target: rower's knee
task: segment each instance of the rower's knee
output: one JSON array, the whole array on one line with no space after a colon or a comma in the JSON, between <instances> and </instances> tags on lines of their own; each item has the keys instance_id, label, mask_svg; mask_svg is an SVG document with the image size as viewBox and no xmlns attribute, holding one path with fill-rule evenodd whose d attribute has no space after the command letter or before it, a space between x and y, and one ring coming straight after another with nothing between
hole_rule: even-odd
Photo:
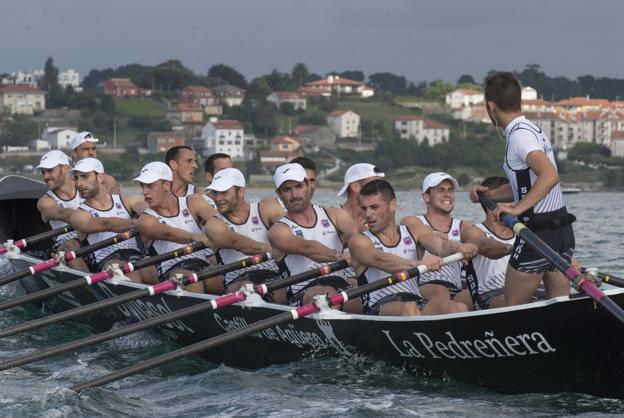
<instances>
[{"instance_id":1,"label":"rower's knee","mask_svg":"<svg viewBox=\"0 0 624 418\"><path fill-rule=\"evenodd\" d=\"M423 297L430 300L435 299L450 299L450 294L449 290L446 286L435 284L425 284L420 286L420 290Z\"/></svg>"}]
</instances>

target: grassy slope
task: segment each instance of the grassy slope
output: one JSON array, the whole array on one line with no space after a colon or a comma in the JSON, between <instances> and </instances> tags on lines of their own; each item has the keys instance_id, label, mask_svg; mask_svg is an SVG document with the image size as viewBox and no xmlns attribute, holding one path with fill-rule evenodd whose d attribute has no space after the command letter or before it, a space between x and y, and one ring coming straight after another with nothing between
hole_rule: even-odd
<instances>
[{"instance_id":1,"label":"grassy slope","mask_svg":"<svg viewBox=\"0 0 624 418\"><path fill-rule=\"evenodd\" d=\"M150 99L130 98L126 98L124 99L119 99L115 100L115 110L119 115L129 117L146 117L156 119L165 119L166 107L165 103L156 101Z\"/></svg>"}]
</instances>

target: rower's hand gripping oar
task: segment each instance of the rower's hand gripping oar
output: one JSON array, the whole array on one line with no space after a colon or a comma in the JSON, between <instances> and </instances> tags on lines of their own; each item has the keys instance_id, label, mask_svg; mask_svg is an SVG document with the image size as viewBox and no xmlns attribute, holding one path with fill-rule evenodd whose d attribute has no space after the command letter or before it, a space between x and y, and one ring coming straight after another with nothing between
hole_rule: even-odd
<instances>
[{"instance_id":1,"label":"rower's hand gripping oar","mask_svg":"<svg viewBox=\"0 0 624 418\"><path fill-rule=\"evenodd\" d=\"M4 277L0 279L0 286L13 282L22 278L42 272L58 266L62 263L70 262L85 255L109 246L129 239L134 237L139 232L135 229L132 229L116 235L112 237L81 248L75 251L66 252L56 257L33 265L26 269Z\"/></svg>"},{"instance_id":2,"label":"rower's hand gripping oar","mask_svg":"<svg viewBox=\"0 0 624 418\"><path fill-rule=\"evenodd\" d=\"M82 306L52 315L40 318L8 328L4 329L0 331L0 338L31 330L36 328L72 318L99 310L119 305L126 302L163 293L167 291L174 290L180 285L186 286L219 275L265 262L272 257L268 252L263 254L249 257L224 265L220 266L197 273L193 273L173 280L169 280L115 297L98 301L88 305Z\"/></svg>"},{"instance_id":3,"label":"rower's hand gripping oar","mask_svg":"<svg viewBox=\"0 0 624 418\"><path fill-rule=\"evenodd\" d=\"M53 238L70 232L75 229L70 225L65 226L61 227L48 231L15 241L8 241L4 244L0 246L0 255L4 254L10 251L10 247L13 246L19 249L23 249L28 246L46 239Z\"/></svg>"},{"instance_id":4,"label":"rower's hand gripping oar","mask_svg":"<svg viewBox=\"0 0 624 418\"><path fill-rule=\"evenodd\" d=\"M0 371L5 370L68 352L73 352L79 349L99 343L148 329L178 320L191 315L218 309L245 300L247 296L243 289L234 293L218 297L212 300L177 310L173 312L94 335L89 336L57 346L38 351L0 363ZM255 286L256 293L261 295L280 288L334 272L345 268L349 265L343 260L330 264L322 265L317 268L289 277L272 280L268 283Z\"/></svg>"},{"instance_id":5,"label":"rower's hand gripping oar","mask_svg":"<svg viewBox=\"0 0 624 418\"><path fill-rule=\"evenodd\" d=\"M302 318L320 310L318 302L299 307L227 333L199 342L117 371L93 380L73 386L71 390L79 392L87 388L100 386L171 362L184 357L202 352L277 325ZM391 285L399 283L420 275L428 271L427 266L422 265L413 269L396 273L385 278L359 287L340 292L325 299L328 306L341 305L350 300ZM443 265L462 260L463 256L460 252L444 258Z\"/></svg>"},{"instance_id":6,"label":"rower's hand gripping oar","mask_svg":"<svg viewBox=\"0 0 624 418\"><path fill-rule=\"evenodd\" d=\"M550 262L581 290L591 298L619 321L624 324L624 311L612 300L596 287L595 283L591 280L585 277L559 254L541 240L538 236L515 217L507 213L501 213L500 219L531 247ZM490 210L494 211L497 205L495 201L488 196L481 192L478 192L479 201Z\"/></svg>"},{"instance_id":7,"label":"rower's hand gripping oar","mask_svg":"<svg viewBox=\"0 0 624 418\"><path fill-rule=\"evenodd\" d=\"M107 270L61 284L57 286L30 293L18 298L0 302L0 311L12 308L17 306L61 293L78 287L91 285L112 278L115 273L111 268ZM200 242L196 242L174 250L151 257L145 258L135 262L130 262L119 267L122 273L127 274L145 267L157 264L167 260L179 257L205 248L204 244Z\"/></svg>"},{"instance_id":8,"label":"rower's hand gripping oar","mask_svg":"<svg viewBox=\"0 0 624 418\"><path fill-rule=\"evenodd\" d=\"M601 279L603 283L609 284L618 287L624 287L624 278L619 277L611 274L597 271L589 271L594 269L587 268L581 267L581 273L592 274Z\"/></svg>"}]
</instances>

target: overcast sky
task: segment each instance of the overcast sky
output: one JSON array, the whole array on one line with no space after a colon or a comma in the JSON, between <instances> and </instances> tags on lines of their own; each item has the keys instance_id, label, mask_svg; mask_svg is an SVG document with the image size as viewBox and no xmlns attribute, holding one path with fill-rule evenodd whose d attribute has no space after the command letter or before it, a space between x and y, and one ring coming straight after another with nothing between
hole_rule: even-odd
<instances>
[{"instance_id":1,"label":"overcast sky","mask_svg":"<svg viewBox=\"0 0 624 418\"><path fill-rule=\"evenodd\" d=\"M574 78L584 74L624 78L624 61L622 53L624 2L600 0L584 1L547 0L533 1L475 0L468 1L336 0L185 0L167 1L145 0L0 0L0 72L41 68L49 55L60 69L75 68L84 77L89 70L137 63L154 65L174 57L198 73L205 73L212 64L225 63L234 67L249 79L276 69L289 72L296 62L304 62L312 73L358 69L367 74L386 71L405 76L412 81L443 79L454 83L461 74L470 74L480 81L490 69L522 70L526 64L538 63L547 74Z\"/></svg>"}]
</instances>

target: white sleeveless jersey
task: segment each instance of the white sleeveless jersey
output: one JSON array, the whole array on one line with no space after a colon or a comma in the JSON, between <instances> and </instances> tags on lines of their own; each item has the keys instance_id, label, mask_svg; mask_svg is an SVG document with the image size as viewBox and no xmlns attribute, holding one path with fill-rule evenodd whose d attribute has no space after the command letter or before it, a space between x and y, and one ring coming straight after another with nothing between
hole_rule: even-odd
<instances>
[{"instance_id":1,"label":"white sleeveless jersey","mask_svg":"<svg viewBox=\"0 0 624 418\"><path fill-rule=\"evenodd\" d=\"M131 215L125 206L120 196L116 194L111 194L112 202L111 208L104 210L97 209L89 205L85 202L81 203L78 209L83 210L91 214L93 218L102 217L113 217L126 219L130 219ZM116 251L122 249L133 249L139 251L136 238L132 238L112 245L96 251L93 254L96 262L99 262ZM90 245L117 235L115 232L106 231L87 235L86 239Z\"/></svg>"},{"instance_id":2,"label":"white sleeveless jersey","mask_svg":"<svg viewBox=\"0 0 624 418\"><path fill-rule=\"evenodd\" d=\"M194 218L191 213L187 203L187 196L178 198L178 214L170 217L158 214L155 210L148 208L143 212L156 218L160 223L192 233L202 234L203 231ZM176 258L164 261L160 265L161 272L164 272L177 263L186 259L201 259L208 262L208 258L215 253L210 249L203 249L190 254L186 254ZM157 254L161 254L175 250L185 245L177 242L159 240L155 240L152 244L152 248Z\"/></svg>"},{"instance_id":3,"label":"white sleeveless jersey","mask_svg":"<svg viewBox=\"0 0 624 418\"><path fill-rule=\"evenodd\" d=\"M59 208L77 209L84 200L75 189L73 198L66 200L59 197L53 191L49 190L45 194L54 200ZM54 238L55 247L71 239L76 239L77 235L76 231L71 231L71 232L60 235ZM48 222L51 228L54 229L60 228L69 224L65 222L51 218Z\"/></svg>"},{"instance_id":4,"label":"white sleeveless jersey","mask_svg":"<svg viewBox=\"0 0 624 418\"><path fill-rule=\"evenodd\" d=\"M445 265L438 271L434 271L426 273L420 276L417 282L421 285L426 284L432 281L442 281L451 284L455 289L460 290L462 289L461 276L461 270L462 264L460 261ZM456 219L452 219L451 227L447 234L448 240L453 241L460 242L461 228L461 220ZM428 221L424 215L420 215L416 217L425 225L430 227L435 230ZM432 255L426 249L423 256Z\"/></svg>"},{"instance_id":5,"label":"white sleeveless jersey","mask_svg":"<svg viewBox=\"0 0 624 418\"><path fill-rule=\"evenodd\" d=\"M217 209L217 206L213 199L209 196L205 194L201 194L202 198L214 209Z\"/></svg>"},{"instance_id":6,"label":"white sleeveless jersey","mask_svg":"<svg viewBox=\"0 0 624 418\"><path fill-rule=\"evenodd\" d=\"M268 228L263 222L259 210L260 202L250 203L248 218L241 224L237 224L230 220L224 215L220 213L216 216L220 219L223 220L230 230L254 240L263 243L269 243L267 236ZM244 271L264 269L279 272L279 268L274 260L268 260L268 261L248 268L226 273L225 278L226 285L241 274ZM218 249L217 256L224 265L242 259L247 258L248 256L234 249Z\"/></svg>"},{"instance_id":7,"label":"white sleeveless jersey","mask_svg":"<svg viewBox=\"0 0 624 418\"><path fill-rule=\"evenodd\" d=\"M375 248L386 253L390 253L406 259L414 260L418 260L417 243L405 225L399 225L399 239L396 245L392 246L387 246L373 233L365 230L362 234L371 240ZM421 296L415 277L408 280L373 292L364 297L365 304L372 305L382 298L388 296L399 293L410 293L416 295ZM369 267L359 276L365 279L366 283L370 283L387 277L391 274L375 268Z\"/></svg>"},{"instance_id":8,"label":"white sleeveless jersey","mask_svg":"<svg viewBox=\"0 0 624 418\"><path fill-rule=\"evenodd\" d=\"M510 255L497 259L491 259L478 254L472 261L479 289L479 294L495 290L499 290L504 288L505 280L505 275ZM495 240L504 244L513 245L515 240L515 236L509 239L500 238L491 231L483 224L476 224L475 226L484 232L487 238Z\"/></svg>"},{"instance_id":9,"label":"white sleeveless jersey","mask_svg":"<svg viewBox=\"0 0 624 418\"><path fill-rule=\"evenodd\" d=\"M546 134L537 126L528 120L523 115L513 120L505 129L507 140L505 156L503 167L511 185L516 203L528 193L538 177L529 166L527 162L527 157L530 152L538 150L544 152L553 165L557 169L553 148ZM532 208L518 218L523 222L528 222L534 213L545 213L555 211L564 207L564 201L560 186L556 184L549 193Z\"/></svg>"},{"instance_id":10,"label":"white sleeveless jersey","mask_svg":"<svg viewBox=\"0 0 624 418\"><path fill-rule=\"evenodd\" d=\"M193 184L187 184L187 187L183 196L178 196L181 197L187 197L195 193L196 189L195 185Z\"/></svg>"},{"instance_id":11,"label":"white sleeveless jersey","mask_svg":"<svg viewBox=\"0 0 624 418\"><path fill-rule=\"evenodd\" d=\"M316 217L316 221L312 227L304 227L287 217L280 218L280 222L290 227L292 234L308 240L314 240L337 252L342 252L344 247L337 229L323 207L313 205ZM292 254L287 254L282 261L285 266L288 275L292 276L318 267L325 263L319 263L305 256ZM290 288L291 293L295 294L305 287L312 279L292 285ZM353 277L353 270L349 268L347 269L338 271L334 275L342 277Z\"/></svg>"}]
</instances>

